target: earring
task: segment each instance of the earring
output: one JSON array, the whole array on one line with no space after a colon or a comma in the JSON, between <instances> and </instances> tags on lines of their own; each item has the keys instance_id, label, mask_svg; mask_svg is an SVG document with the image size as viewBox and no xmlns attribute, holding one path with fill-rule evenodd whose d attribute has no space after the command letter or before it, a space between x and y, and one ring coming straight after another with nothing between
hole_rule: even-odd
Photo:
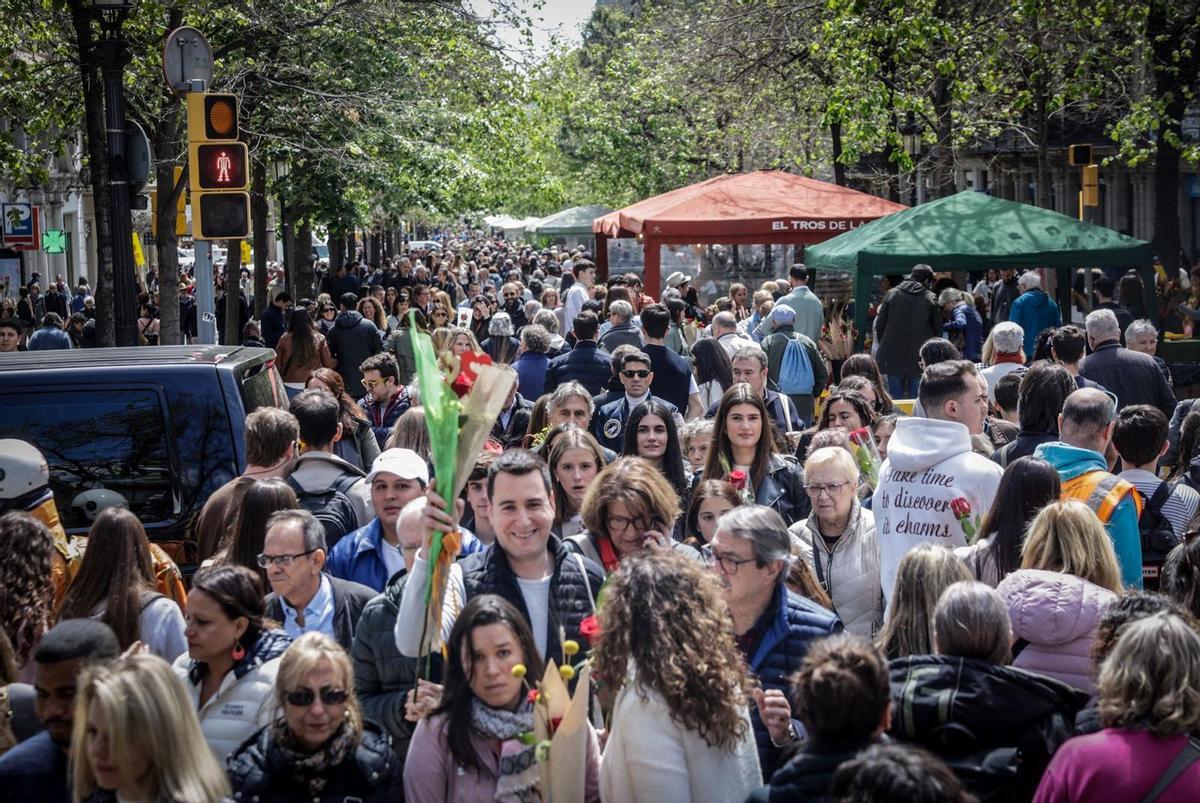
<instances>
[{"instance_id":1,"label":"earring","mask_svg":"<svg viewBox=\"0 0 1200 803\"><path fill-rule=\"evenodd\" d=\"M245 658L246 652L239 639L235 644L231 652L231 656L234 661L238 662Z\"/></svg>"}]
</instances>

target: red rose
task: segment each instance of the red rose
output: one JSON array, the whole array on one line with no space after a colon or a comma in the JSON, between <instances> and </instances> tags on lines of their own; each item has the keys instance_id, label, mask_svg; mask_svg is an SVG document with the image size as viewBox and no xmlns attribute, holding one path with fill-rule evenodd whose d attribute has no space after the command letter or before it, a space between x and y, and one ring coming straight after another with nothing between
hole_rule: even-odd
<instances>
[{"instance_id":1,"label":"red rose","mask_svg":"<svg viewBox=\"0 0 1200 803\"><path fill-rule=\"evenodd\" d=\"M600 634L600 627L594 614L583 619L579 628L580 635L590 641Z\"/></svg>"},{"instance_id":2,"label":"red rose","mask_svg":"<svg viewBox=\"0 0 1200 803\"><path fill-rule=\"evenodd\" d=\"M740 490L745 488L746 482L746 475L744 471L740 470L732 470L729 474L729 483L736 489Z\"/></svg>"},{"instance_id":3,"label":"red rose","mask_svg":"<svg viewBox=\"0 0 1200 803\"><path fill-rule=\"evenodd\" d=\"M869 431L867 427L861 427L850 432L848 437L853 444L860 445L865 445L870 439Z\"/></svg>"},{"instance_id":4,"label":"red rose","mask_svg":"<svg viewBox=\"0 0 1200 803\"><path fill-rule=\"evenodd\" d=\"M967 499L960 497L953 500L950 505L953 513L958 519L963 519L969 516L971 512L971 506Z\"/></svg>"}]
</instances>

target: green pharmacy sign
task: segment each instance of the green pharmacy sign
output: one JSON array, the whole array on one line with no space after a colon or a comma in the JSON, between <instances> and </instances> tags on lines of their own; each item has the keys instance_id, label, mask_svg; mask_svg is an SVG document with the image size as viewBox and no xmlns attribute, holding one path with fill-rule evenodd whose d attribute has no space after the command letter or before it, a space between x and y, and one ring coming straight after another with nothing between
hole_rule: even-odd
<instances>
[{"instance_id":1,"label":"green pharmacy sign","mask_svg":"<svg viewBox=\"0 0 1200 803\"><path fill-rule=\"evenodd\" d=\"M48 229L42 233L42 250L48 254L60 254L66 252L67 244L67 235L65 230L53 229Z\"/></svg>"}]
</instances>

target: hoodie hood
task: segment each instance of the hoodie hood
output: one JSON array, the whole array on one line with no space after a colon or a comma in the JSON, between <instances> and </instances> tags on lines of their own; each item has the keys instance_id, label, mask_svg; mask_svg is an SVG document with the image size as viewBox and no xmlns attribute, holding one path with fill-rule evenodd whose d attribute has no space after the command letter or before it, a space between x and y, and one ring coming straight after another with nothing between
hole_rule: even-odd
<instances>
[{"instance_id":1,"label":"hoodie hood","mask_svg":"<svg viewBox=\"0 0 1200 803\"><path fill-rule=\"evenodd\" d=\"M335 326L339 328L346 329L355 327L359 322L363 320L363 316L355 310L349 310L339 313L335 320Z\"/></svg>"},{"instance_id":2,"label":"hoodie hood","mask_svg":"<svg viewBox=\"0 0 1200 803\"><path fill-rule=\"evenodd\" d=\"M1108 471L1108 465L1101 454L1091 450L1073 446L1060 441L1053 441L1038 446L1034 452L1034 456L1045 459L1056 469L1064 481L1069 480L1089 471L1100 470Z\"/></svg>"},{"instance_id":3,"label":"hoodie hood","mask_svg":"<svg viewBox=\"0 0 1200 803\"><path fill-rule=\"evenodd\" d=\"M915 295L922 296L926 293L932 291L923 283L909 279L901 282L897 287L901 291Z\"/></svg>"},{"instance_id":4,"label":"hoodie hood","mask_svg":"<svg viewBox=\"0 0 1200 803\"><path fill-rule=\"evenodd\" d=\"M1024 569L1010 574L1000 583L997 590L1008 606L1014 635L1037 645L1063 645L1093 635L1106 609L1117 598L1112 592L1076 576L1058 572Z\"/></svg>"},{"instance_id":5,"label":"hoodie hood","mask_svg":"<svg viewBox=\"0 0 1200 803\"><path fill-rule=\"evenodd\" d=\"M888 459L895 468L904 471L917 471L926 469L960 453L970 452L972 448L969 431L966 426L957 422L911 417L905 417L898 421L888 447Z\"/></svg>"}]
</instances>

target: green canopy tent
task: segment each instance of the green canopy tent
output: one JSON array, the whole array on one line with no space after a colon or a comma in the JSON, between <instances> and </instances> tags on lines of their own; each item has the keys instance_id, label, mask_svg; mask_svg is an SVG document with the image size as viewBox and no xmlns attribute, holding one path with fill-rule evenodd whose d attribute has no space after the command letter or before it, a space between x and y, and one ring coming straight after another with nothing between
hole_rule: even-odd
<instances>
[{"instance_id":1,"label":"green canopy tent","mask_svg":"<svg viewBox=\"0 0 1200 803\"><path fill-rule=\"evenodd\" d=\"M1081 267L1135 268L1141 273L1145 287L1147 310L1157 311L1152 247L1149 243L1054 212L968 190L942 199L890 214L805 250L805 262L811 268L850 271L855 277L855 324L859 333L859 346L866 330L872 276L908 273L914 265L924 263L939 271L978 271L1008 267L1054 268L1058 278L1058 302L1065 319L1069 317L1072 270Z\"/></svg>"}]
</instances>

